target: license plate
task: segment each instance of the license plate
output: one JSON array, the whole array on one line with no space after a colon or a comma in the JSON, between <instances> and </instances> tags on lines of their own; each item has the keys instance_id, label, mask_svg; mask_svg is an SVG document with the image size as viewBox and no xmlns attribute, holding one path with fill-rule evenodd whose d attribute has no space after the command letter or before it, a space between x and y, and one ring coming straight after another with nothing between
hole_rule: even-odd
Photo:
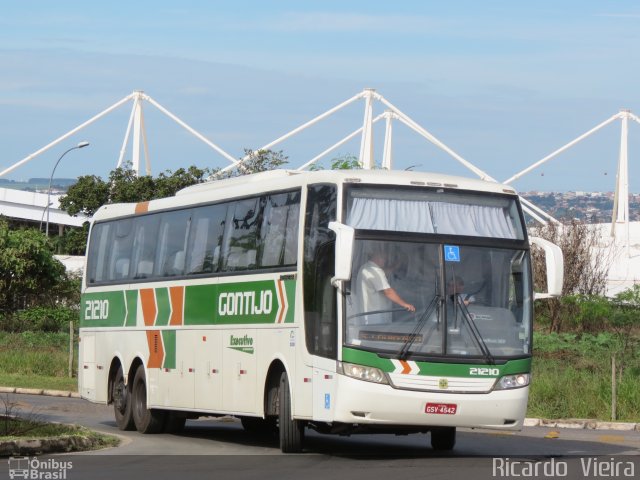
<instances>
[{"instance_id":1,"label":"license plate","mask_svg":"<svg viewBox=\"0 0 640 480\"><path fill-rule=\"evenodd\" d=\"M437 403L427 403L425 409L425 413L429 414L452 415L456 414L457 410L457 404Z\"/></svg>"}]
</instances>

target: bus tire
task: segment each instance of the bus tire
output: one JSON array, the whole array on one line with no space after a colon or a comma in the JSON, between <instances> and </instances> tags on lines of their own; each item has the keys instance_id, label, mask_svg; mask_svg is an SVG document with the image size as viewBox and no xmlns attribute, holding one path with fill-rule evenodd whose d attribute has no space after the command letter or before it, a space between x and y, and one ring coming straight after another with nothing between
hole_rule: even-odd
<instances>
[{"instance_id":1,"label":"bus tire","mask_svg":"<svg viewBox=\"0 0 640 480\"><path fill-rule=\"evenodd\" d=\"M121 430L125 431L130 430L134 430L135 426L132 413L132 409L131 394L129 386L125 385L122 367L120 366L117 371L113 382L112 397L114 408L114 414L117 426Z\"/></svg>"},{"instance_id":2,"label":"bus tire","mask_svg":"<svg viewBox=\"0 0 640 480\"><path fill-rule=\"evenodd\" d=\"M434 450L441 451L449 451L453 449L455 445L456 441L456 427L439 427L431 430L431 445Z\"/></svg>"},{"instance_id":3,"label":"bus tire","mask_svg":"<svg viewBox=\"0 0 640 480\"><path fill-rule=\"evenodd\" d=\"M139 365L135 374L132 389L132 405L133 417L136 429L141 433L158 433L162 431L165 417L165 412L147 408L147 392L145 374L143 365Z\"/></svg>"},{"instance_id":4,"label":"bus tire","mask_svg":"<svg viewBox=\"0 0 640 480\"><path fill-rule=\"evenodd\" d=\"M289 387L289 383L287 373L283 372L280 379L280 384L278 396L278 411L280 448L283 453L297 453L302 452L304 436L304 422L292 419L291 397Z\"/></svg>"}]
</instances>

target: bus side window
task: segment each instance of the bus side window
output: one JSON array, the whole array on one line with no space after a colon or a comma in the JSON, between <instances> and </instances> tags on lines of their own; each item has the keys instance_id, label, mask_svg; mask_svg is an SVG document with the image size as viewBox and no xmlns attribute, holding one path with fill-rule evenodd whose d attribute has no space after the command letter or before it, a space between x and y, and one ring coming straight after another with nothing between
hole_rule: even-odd
<instances>
[{"instance_id":1,"label":"bus side window","mask_svg":"<svg viewBox=\"0 0 640 480\"><path fill-rule=\"evenodd\" d=\"M189 242L186 254L186 274L192 274L213 273L219 271L219 264L220 250L226 219L228 204L219 204L217 205L209 205L195 209L192 219L189 237Z\"/></svg>"},{"instance_id":2,"label":"bus side window","mask_svg":"<svg viewBox=\"0 0 640 480\"><path fill-rule=\"evenodd\" d=\"M133 233L133 219L127 218L115 222L114 236L112 244L110 261L109 276L108 280L117 280L129 277L131 259L130 257L134 234Z\"/></svg>"},{"instance_id":3,"label":"bus side window","mask_svg":"<svg viewBox=\"0 0 640 480\"><path fill-rule=\"evenodd\" d=\"M108 247L111 243L110 235L113 231L113 223L95 224L91 231L91 238L88 255L89 263L87 273L88 283L91 284L102 282L108 280L108 254L110 250Z\"/></svg>"},{"instance_id":4,"label":"bus side window","mask_svg":"<svg viewBox=\"0 0 640 480\"><path fill-rule=\"evenodd\" d=\"M183 253L186 249L186 245L189 231L189 224L191 217L191 210L180 210L163 213L161 216L154 272L155 276L160 277L174 276L184 274L184 258Z\"/></svg>"},{"instance_id":5,"label":"bus side window","mask_svg":"<svg viewBox=\"0 0 640 480\"><path fill-rule=\"evenodd\" d=\"M241 200L234 202L230 205L224 236L223 247L222 269L228 271L238 271L256 268L258 237L257 239L266 197L257 197L256 198Z\"/></svg>"},{"instance_id":6,"label":"bus side window","mask_svg":"<svg viewBox=\"0 0 640 480\"><path fill-rule=\"evenodd\" d=\"M159 215L155 214L135 218L135 232L132 257L134 269L133 276L136 279L144 279L152 276L158 235Z\"/></svg>"},{"instance_id":7,"label":"bus side window","mask_svg":"<svg viewBox=\"0 0 640 480\"><path fill-rule=\"evenodd\" d=\"M308 186L304 233L303 284L305 335L306 345L309 353L328 358L337 358L337 306L336 289L331 286L331 279L334 274L335 233L328 228L328 223L336 219L337 205L336 185L321 184Z\"/></svg>"},{"instance_id":8,"label":"bus side window","mask_svg":"<svg viewBox=\"0 0 640 480\"><path fill-rule=\"evenodd\" d=\"M272 267L296 264L297 251L300 192L290 192L281 194L271 195L267 202L260 234L260 246L262 252L260 262L260 267Z\"/></svg>"}]
</instances>

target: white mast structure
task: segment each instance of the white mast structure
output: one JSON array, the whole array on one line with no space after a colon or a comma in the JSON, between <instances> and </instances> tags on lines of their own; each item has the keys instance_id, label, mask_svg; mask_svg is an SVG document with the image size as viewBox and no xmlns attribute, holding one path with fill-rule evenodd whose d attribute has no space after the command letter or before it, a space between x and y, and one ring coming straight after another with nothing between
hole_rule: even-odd
<instances>
[{"instance_id":1,"label":"white mast structure","mask_svg":"<svg viewBox=\"0 0 640 480\"><path fill-rule=\"evenodd\" d=\"M151 164L148 147L144 118L143 101L148 102L189 132L220 154L233 164L239 164L239 161L179 118L142 91L135 91L85 122L73 129L26 157L0 172L1 177L13 171L78 132L130 101L133 101L133 106L118 159L117 166L122 166L127 146L130 142L133 129L132 154L132 166L137 175L151 175ZM144 173L141 164L141 152L144 156Z\"/></svg>"},{"instance_id":2,"label":"white mast structure","mask_svg":"<svg viewBox=\"0 0 640 480\"><path fill-rule=\"evenodd\" d=\"M267 150L321 121L358 100L365 100L363 125L301 166L298 170L305 169L357 136L361 135L360 152L358 160L362 168L369 169L376 167L374 156L373 127L379 120L385 119L385 130L383 152L381 166L385 169L391 169L393 165L392 143L393 139L393 120L399 121L448 154L480 178L487 181L498 181L465 159L388 101L374 89L366 88L361 92L264 146L258 150ZM233 168L243 168L243 164L250 156L238 160L180 119L142 91L135 91L75 128L11 166L0 172L0 177L9 173L108 114L129 101L134 102L117 163L118 168L123 165L126 150L132 138L132 167L138 175L143 175L141 157L144 156L144 174L151 175L151 165L144 119L143 102L148 102L229 161L230 165L221 169L218 174L223 173ZM628 119L640 123L640 119L628 110L621 111L547 156L502 182L508 184L520 178L617 119L622 121L621 141L611 235L615 238L616 226L624 226L627 248L629 243L628 164ZM530 216L544 225L549 221L559 223L556 219L529 201L521 197L523 208ZM374 117L374 100L381 103L388 109Z\"/></svg>"},{"instance_id":3,"label":"white mast structure","mask_svg":"<svg viewBox=\"0 0 640 480\"><path fill-rule=\"evenodd\" d=\"M640 118L627 109L623 109L609 118L550 154L520 172L505 180L504 183L510 183L518 179L567 150L575 145L616 120L621 120L621 137L614 198L614 203L610 234L615 240L619 238L616 233L616 228L623 228L622 239L629 257L630 255L629 218L629 186L628 163L628 121L632 120L640 124Z\"/></svg>"}]
</instances>

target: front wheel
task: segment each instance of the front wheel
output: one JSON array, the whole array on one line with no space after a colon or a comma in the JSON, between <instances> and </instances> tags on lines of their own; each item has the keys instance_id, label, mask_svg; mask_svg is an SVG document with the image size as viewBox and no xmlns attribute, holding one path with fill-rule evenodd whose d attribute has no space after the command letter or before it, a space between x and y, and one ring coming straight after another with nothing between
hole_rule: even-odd
<instances>
[{"instance_id":1,"label":"front wheel","mask_svg":"<svg viewBox=\"0 0 640 480\"><path fill-rule=\"evenodd\" d=\"M132 389L132 409L134 422L137 430L142 433L158 433L162 431L164 422L165 412L147 408L147 392L144 368L141 364L135 373Z\"/></svg>"},{"instance_id":2,"label":"front wheel","mask_svg":"<svg viewBox=\"0 0 640 480\"><path fill-rule=\"evenodd\" d=\"M122 367L119 367L114 380L112 392L112 397L114 408L114 414L117 425L119 429L124 431L129 430L133 430L135 426L132 413L131 396L130 389L124 382L124 376Z\"/></svg>"},{"instance_id":3,"label":"front wheel","mask_svg":"<svg viewBox=\"0 0 640 480\"><path fill-rule=\"evenodd\" d=\"M303 421L292 419L291 397L289 387L289 383L287 373L283 372L280 379L278 398L278 411L280 448L283 453L298 453L302 451L304 438L304 425Z\"/></svg>"},{"instance_id":4,"label":"front wheel","mask_svg":"<svg viewBox=\"0 0 640 480\"><path fill-rule=\"evenodd\" d=\"M431 430L431 445L434 450L443 451L449 451L453 449L455 445L456 441L456 427L439 427Z\"/></svg>"}]
</instances>

